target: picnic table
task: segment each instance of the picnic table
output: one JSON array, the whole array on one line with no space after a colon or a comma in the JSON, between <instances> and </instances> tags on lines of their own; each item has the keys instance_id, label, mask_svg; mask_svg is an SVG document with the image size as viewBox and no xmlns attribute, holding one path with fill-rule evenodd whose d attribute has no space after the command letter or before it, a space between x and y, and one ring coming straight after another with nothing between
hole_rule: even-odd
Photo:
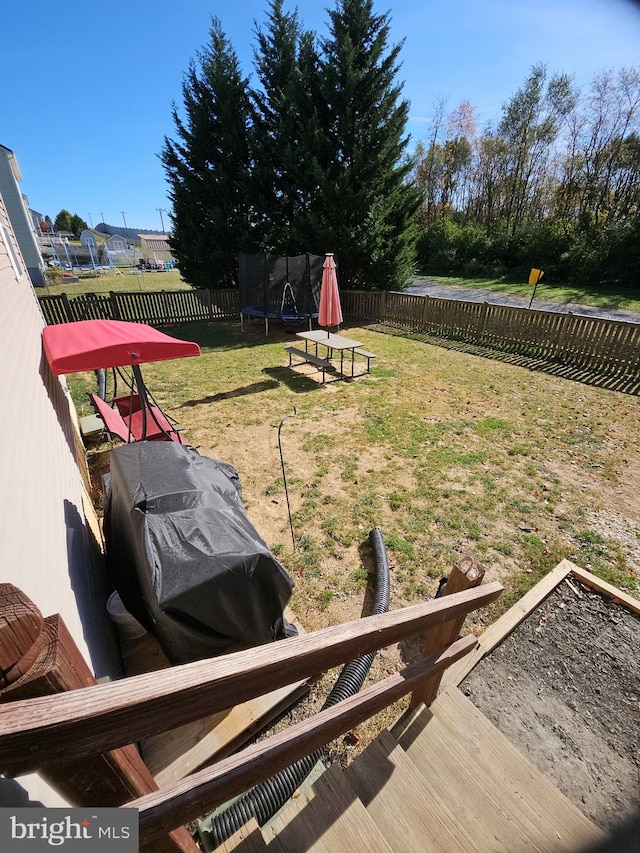
<instances>
[{"instance_id":1,"label":"picnic table","mask_svg":"<svg viewBox=\"0 0 640 853\"><path fill-rule=\"evenodd\" d=\"M354 374L355 353L357 349L362 346L361 342L320 329L307 332L298 332L297 336L305 341L305 351L308 355L309 347L309 343L313 343L315 347L315 354L318 358L318 346L325 347L327 360L331 359L334 350L340 353L340 373L344 377L344 358L345 352L351 352L351 378Z\"/></svg>"},{"instance_id":2,"label":"picnic table","mask_svg":"<svg viewBox=\"0 0 640 853\"><path fill-rule=\"evenodd\" d=\"M305 341L305 350L292 346L284 347L289 354L291 367L291 355L297 355L307 362L315 365L322 371L324 383L326 371L335 371L336 367L330 362L334 351L340 352L340 364L339 373L343 378L348 375L345 372L345 353L351 353L351 365L350 378L354 376L355 355L361 355L367 359L367 372L369 372L371 359L375 358L375 354L363 350L361 342L322 329L297 333L297 337ZM320 356L318 347L325 347L325 352ZM310 351L309 344L314 344L314 352Z\"/></svg>"}]
</instances>

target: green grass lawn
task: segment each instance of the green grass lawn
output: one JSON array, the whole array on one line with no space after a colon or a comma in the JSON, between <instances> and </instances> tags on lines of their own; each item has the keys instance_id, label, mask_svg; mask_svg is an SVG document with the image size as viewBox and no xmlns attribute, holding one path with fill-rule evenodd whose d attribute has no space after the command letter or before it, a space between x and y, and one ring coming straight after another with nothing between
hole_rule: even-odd
<instances>
[{"instance_id":1,"label":"green grass lawn","mask_svg":"<svg viewBox=\"0 0 640 853\"><path fill-rule=\"evenodd\" d=\"M580 304L607 309L617 309L640 313L640 288L621 288L571 285L559 283L548 284L543 281L538 284L535 294L535 300L554 302L561 304ZM524 281L514 281L501 278L485 278L471 279L459 277L427 276L419 276L436 282L470 288L490 290L515 296L530 299L534 288Z\"/></svg>"},{"instance_id":2,"label":"green grass lawn","mask_svg":"<svg viewBox=\"0 0 640 853\"><path fill-rule=\"evenodd\" d=\"M440 578L462 554L469 553L487 568L487 580L503 581L507 592L485 619L494 617L566 556L624 589L637 589L638 577L623 544L609 532L606 520L611 512L627 523L625 505L634 505L633 483L640 465L627 443L637 430L637 398L528 370L519 366L347 325L343 331L377 354L371 373L352 381L319 381L320 375L310 367L290 371L284 347L295 335L274 323L268 338L261 323L242 333L236 321L173 327L169 333L200 343L202 357L143 366L146 381L162 406L176 418L200 453L229 461L239 470L246 510L264 539L295 578L294 609L308 630L358 617L371 565L367 543L370 528L381 527L392 565L392 608L432 596ZM90 413L85 393L96 386L93 373L67 377L80 414ZM296 546L293 550L278 444L280 424ZM91 452L97 458L106 448Z\"/></svg>"},{"instance_id":3,"label":"green grass lawn","mask_svg":"<svg viewBox=\"0 0 640 853\"><path fill-rule=\"evenodd\" d=\"M38 295L55 295L66 293L69 298L88 293L130 292L139 290L146 291L175 290L190 289L190 286L183 281L178 270L172 270L163 272L151 271L139 272L124 268L120 271L110 270L101 270L99 276L92 273L84 273L78 276L79 280L75 282L60 280L60 283L44 288L37 288Z\"/></svg>"}]
</instances>

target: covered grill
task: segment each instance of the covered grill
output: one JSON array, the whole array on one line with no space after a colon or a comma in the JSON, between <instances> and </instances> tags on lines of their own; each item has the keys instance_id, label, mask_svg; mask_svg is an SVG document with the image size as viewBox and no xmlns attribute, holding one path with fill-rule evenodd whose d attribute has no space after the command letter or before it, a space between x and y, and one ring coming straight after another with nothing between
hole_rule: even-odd
<instances>
[{"instance_id":1,"label":"covered grill","mask_svg":"<svg viewBox=\"0 0 640 853\"><path fill-rule=\"evenodd\" d=\"M175 664L220 654L234 648L264 644L296 633L286 621L283 614L294 584L257 532L243 508L238 472L228 463L198 454L195 450L172 442L135 442L112 450L104 524L107 564L116 589L128 611L156 638L170 661Z\"/></svg>"}]
</instances>

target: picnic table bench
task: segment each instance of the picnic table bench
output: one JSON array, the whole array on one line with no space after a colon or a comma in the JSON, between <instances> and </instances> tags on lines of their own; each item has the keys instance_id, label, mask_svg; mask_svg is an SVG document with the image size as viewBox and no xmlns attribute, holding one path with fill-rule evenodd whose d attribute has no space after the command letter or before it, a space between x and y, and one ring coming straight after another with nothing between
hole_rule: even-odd
<instances>
[{"instance_id":1,"label":"picnic table bench","mask_svg":"<svg viewBox=\"0 0 640 853\"><path fill-rule=\"evenodd\" d=\"M292 367L292 356L295 355L303 359L303 361L313 364L322 371L323 380L321 381L325 382L325 377L326 371L334 372L335 368L328 359L324 359L305 351L292 346L286 346L285 349L289 354L289 367Z\"/></svg>"},{"instance_id":2,"label":"picnic table bench","mask_svg":"<svg viewBox=\"0 0 640 853\"><path fill-rule=\"evenodd\" d=\"M376 358L376 355L361 348L357 348L353 350L355 354L365 357L367 360L367 372L370 373L370 365L371 359Z\"/></svg>"}]
</instances>

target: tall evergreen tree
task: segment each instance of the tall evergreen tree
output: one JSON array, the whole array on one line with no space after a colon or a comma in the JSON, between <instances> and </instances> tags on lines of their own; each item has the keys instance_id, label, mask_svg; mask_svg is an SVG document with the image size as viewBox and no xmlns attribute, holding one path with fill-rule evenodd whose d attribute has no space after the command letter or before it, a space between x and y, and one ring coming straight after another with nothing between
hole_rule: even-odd
<instances>
[{"instance_id":1,"label":"tall evergreen tree","mask_svg":"<svg viewBox=\"0 0 640 853\"><path fill-rule=\"evenodd\" d=\"M401 98L402 85L396 82L400 45L389 47L389 14L374 14L372 0L338 0L335 9L330 12L330 36L324 43L323 77L325 102L330 106L330 137L332 157L324 176L320 203L326 250L336 253L342 287L364 289L401 288L412 270L415 250L414 218L420 203L420 192L407 181L411 166L405 156L408 140L405 134L409 103Z\"/></svg>"},{"instance_id":2,"label":"tall evergreen tree","mask_svg":"<svg viewBox=\"0 0 640 853\"><path fill-rule=\"evenodd\" d=\"M75 236L79 237L82 231L88 228L86 221L76 213L71 217L70 224L70 229Z\"/></svg>"},{"instance_id":3,"label":"tall evergreen tree","mask_svg":"<svg viewBox=\"0 0 640 853\"><path fill-rule=\"evenodd\" d=\"M325 98L323 82L323 67L315 35L311 32L305 32L300 36L295 98L297 109L299 138L297 148L297 186L298 210L290 229L290 240L297 253L310 252L319 255L329 251L322 238L324 231L321 202L326 175L333 162L333 150L329 130L331 126L331 109Z\"/></svg>"},{"instance_id":4,"label":"tall evergreen tree","mask_svg":"<svg viewBox=\"0 0 640 853\"><path fill-rule=\"evenodd\" d=\"M267 25L264 29L256 28L257 47L254 52L254 62L259 85L251 93L254 110L253 119L252 146L254 167L252 185L254 200L258 212L258 226L261 242L265 250L284 255L295 253L290 236L292 225L300 213L301 200L299 194L300 148L299 101L300 95L298 53L300 29L297 13L284 13L282 0L271 0Z\"/></svg>"},{"instance_id":5,"label":"tall evergreen tree","mask_svg":"<svg viewBox=\"0 0 640 853\"><path fill-rule=\"evenodd\" d=\"M252 250L255 216L249 196L250 148L249 142L250 108L247 80L242 76L236 54L222 30L219 20L212 17L209 43L190 64L182 85L184 120L174 102L172 112L178 138L174 141L167 137L160 158L164 166L170 188L169 195L173 205L172 215L173 231L170 244L185 280L197 287L230 287L237 282L237 252Z\"/></svg>"},{"instance_id":6,"label":"tall evergreen tree","mask_svg":"<svg viewBox=\"0 0 640 853\"><path fill-rule=\"evenodd\" d=\"M57 215L54 224L54 229L59 232L61 231L72 232L71 224L72 214L66 209L61 209Z\"/></svg>"}]
</instances>

